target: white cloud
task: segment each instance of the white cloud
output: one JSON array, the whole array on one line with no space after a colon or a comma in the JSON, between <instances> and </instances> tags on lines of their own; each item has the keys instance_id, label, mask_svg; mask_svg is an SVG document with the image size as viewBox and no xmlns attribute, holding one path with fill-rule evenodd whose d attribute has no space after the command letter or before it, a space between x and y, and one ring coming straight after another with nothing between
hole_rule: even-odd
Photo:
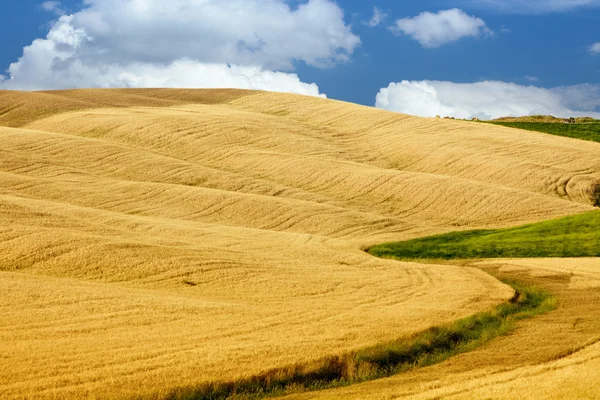
<instances>
[{"instance_id":1,"label":"white cloud","mask_svg":"<svg viewBox=\"0 0 600 400\"><path fill-rule=\"evenodd\" d=\"M491 119L507 116L524 116L538 114L550 114L558 117L589 116L600 118L600 85L588 84L548 89L496 81L486 81L474 83L458 83L438 81L403 81L399 83L392 83L386 88L382 88L376 98L376 107L392 111L419 116L432 117L436 115L470 119L474 117L482 119Z\"/></svg>"},{"instance_id":2,"label":"white cloud","mask_svg":"<svg viewBox=\"0 0 600 400\"><path fill-rule=\"evenodd\" d=\"M23 56L9 67L7 77L0 77L0 88L25 89L43 89L73 87L160 86L260 88L314 94L319 92L316 86L302 83L295 74L272 71L276 70L291 71L297 61L319 67L327 67L347 60L361 41L344 22L343 11L331 0L307 0L292 8L286 0L122 0L86 0L84 9L74 14L61 16L51 28L46 38L37 40L23 49Z\"/></svg>"},{"instance_id":3,"label":"white cloud","mask_svg":"<svg viewBox=\"0 0 600 400\"><path fill-rule=\"evenodd\" d=\"M62 7L61 3L58 1L45 1L41 4L41 8L45 11L54 13L58 15L64 15L65 13L64 9Z\"/></svg>"},{"instance_id":4,"label":"white cloud","mask_svg":"<svg viewBox=\"0 0 600 400\"><path fill-rule=\"evenodd\" d=\"M589 47L589 51L590 53L595 54L600 54L600 42L598 42Z\"/></svg>"},{"instance_id":5,"label":"white cloud","mask_svg":"<svg viewBox=\"0 0 600 400\"><path fill-rule=\"evenodd\" d=\"M586 7L600 7L600 0L513 0L471 0L466 2L472 5L477 5L485 7L493 8L499 11L514 14L540 14L552 12L560 12L569 11L577 8Z\"/></svg>"},{"instance_id":6,"label":"white cloud","mask_svg":"<svg viewBox=\"0 0 600 400\"><path fill-rule=\"evenodd\" d=\"M460 9L456 8L440 11L436 14L429 12L424 12L415 17L396 20L391 29L397 33L401 32L412 37L420 43L423 47L430 48L436 48L448 43L455 42L464 37L478 37L492 34L492 31L488 28L483 20L474 16L470 16Z\"/></svg>"},{"instance_id":7,"label":"white cloud","mask_svg":"<svg viewBox=\"0 0 600 400\"><path fill-rule=\"evenodd\" d=\"M526 75L525 78L527 81L532 82L538 82L541 80L538 77L534 76L532 76Z\"/></svg>"},{"instance_id":8,"label":"white cloud","mask_svg":"<svg viewBox=\"0 0 600 400\"><path fill-rule=\"evenodd\" d=\"M388 16L387 14L377 7L373 7L373 14L372 18L365 24L371 27L375 27L381 24Z\"/></svg>"},{"instance_id":9,"label":"white cloud","mask_svg":"<svg viewBox=\"0 0 600 400\"><path fill-rule=\"evenodd\" d=\"M565 86L553 89L554 92L559 94L564 105L570 108L584 110L596 110L600 109L600 84L579 84L581 85Z\"/></svg>"},{"instance_id":10,"label":"white cloud","mask_svg":"<svg viewBox=\"0 0 600 400\"><path fill-rule=\"evenodd\" d=\"M33 90L56 89L78 87L122 88L133 87L138 88L142 87L151 88L163 87L176 88L234 88L288 92L314 96L327 97L320 93L317 85L301 82L296 74L270 71L260 67L202 63L187 59L181 59L166 65L143 63L130 63L124 66L116 64L104 65L88 65L78 61L73 62L58 70L50 68L40 68L34 78L25 81L12 79L0 81L0 88L8 89ZM21 71L15 71L14 76L21 76Z\"/></svg>"}]
</instances>

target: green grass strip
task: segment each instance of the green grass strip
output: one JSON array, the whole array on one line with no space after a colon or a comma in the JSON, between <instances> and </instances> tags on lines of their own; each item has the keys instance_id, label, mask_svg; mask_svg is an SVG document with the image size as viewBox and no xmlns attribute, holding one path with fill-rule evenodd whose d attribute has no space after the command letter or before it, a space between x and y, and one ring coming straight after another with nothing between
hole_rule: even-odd
<instances>
[{"instance_id":1,"label":"green grass strip","mask_svg":"<svg viewBox=\"0 0 600 400\"><path fill-rule=\"evenodd\" d=\"M454 355L472 350L498 336L508 333L514 326L515 321L534 316L554 309L556 305L556 298L540 288L507 281L515 289L516 294L510 301L500 305L491 311L481 313L444 325L432 328L411 337L362 349L351 353L322 359L308 364L270 370L259 375L236 381L205 384L197 387L178 389L166 397L170 400L184 400L250 399L277 396L300 392L329 389L386 377L415 368L426 366L441 362Z\"/></svg>"},{"instance_id":2,"label":"green grass strip","mask_svg":"<svg viewBox=\"0 0 600 400\"><path fill-rule=\"evenodd\" d=\"M451 233L401 242L388 243L373 246L367 250L372 255L385 258L406 259L447 259L516 258L565 257L600 257L600 210L514 228L491 230L477 230Z\"/></svg>"},{"instance_id":3,"label":"green grass strip","mask_svg":"<svg viewBox=\"0 0 600 400\"><path fill-rule=\"evenodd\" d=\"M531 131L535 131L566 137L583 140L600 142L600 123L583 123L573 124L555 123L533 122L508 122L486 121L486 123L527 130Z\"/></svg>"}]
</instances>

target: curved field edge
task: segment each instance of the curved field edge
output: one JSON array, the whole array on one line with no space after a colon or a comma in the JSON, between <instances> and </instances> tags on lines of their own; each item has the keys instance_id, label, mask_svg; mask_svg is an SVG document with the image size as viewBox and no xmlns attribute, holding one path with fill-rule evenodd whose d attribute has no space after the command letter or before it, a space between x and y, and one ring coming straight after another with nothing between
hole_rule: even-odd
<instances>
[{"instance_id":1,"label":"curved field edge","mask_svg":"<svg viewBox=\"0 0 600 400\"><path fill-rule=\"evenodd\" d=\"M372 246L366 250L372 255L385 258L403 259L470 259L497 258L596 257L600 257L600 210L513 228L491 230L480 230L456 232L401 242L386 243Z\"/></svg>"},{"instance_id":2,"label":"curved field edge","mask_svg":"<svg viewBox=\"0 0 600 400\"><path fill-rule=\"evenodd\" d=\"M538 286L552 293L557 299L557 309L534 318L518 321L512 333L497 338L471 351L457 355L444 362L423 368L418 368L391 377L324 391L301 393L283 397L287 400L346 399L403 399L408 398L416 400L451 399L529 399L536 400L542 398L557 400L579 398L597 398L597 387L588 383L600 380L600 307L600 285L591 279L586 279L585 285L573 285L583 277L579 268L572 273L572 266L584 262L594 270L594 276L598 276L599 259L546 259L535 261L531 259L505 260L467 261L460 265L478 268L501 280L516 280ZM553 265L561 266L561 271L546 268Z\"/></svg>"},{"instance_id":3,"label":"curved field edge","mask_svg":"<svg viewBox=\"0 0 600 400\"><path fill-rule=\"evenodd\" d=\"M165 398L171 400L211 400L235 398L259 398L279 396L303 392L330 389L387 377L416 368L437 364L455 355L473 350L494 338L511 332L516 321L542 314L556 308L557 300L553 294L536 286L516 281L504 281L515 289L515 294L511 300L499 305L490 311L478 313L451 323L430 328L410 337L361 349L344 354L320 359L308 364L302 364L270 370L258 375L236 381L207 383L202 385L174 390ZM149 398L145 396L139 399Z\"/></svg>"}]
</instances>

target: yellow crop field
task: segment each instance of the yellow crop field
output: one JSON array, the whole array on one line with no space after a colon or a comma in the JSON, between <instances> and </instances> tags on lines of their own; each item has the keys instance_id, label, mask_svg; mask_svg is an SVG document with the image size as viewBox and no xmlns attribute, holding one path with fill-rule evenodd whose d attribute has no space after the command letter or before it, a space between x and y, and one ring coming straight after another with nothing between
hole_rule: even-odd
<instances>
[{"instance_id":1,"label":"yellow crop field","mask_svg":"<svg viewBox=\"0 0 600 400\"><path fill-rule=\"evenodd\" d=\"M600 379L600 285L600 259L594 258L568 259L519 259L470 262L464 265L478 266L498 275L517 276L552 289L559 296L559 305L556 311L526 322L510 335L497 339L485 346L468 353L458 355L440 364L391 377L344 388L302 395L287 396L288 399L390 399L394 398L419 399L480 399L484 398L503 399L597 399L599 395L597 383Z\"/></svg>"},{"instance_id":2,"label":"yellow crop field","mask_svg":"<svg viewBox=\"0 0 600 400\"><path fill-rule=\"evenodd\" d=\"M548 280L570 304L586 303L548 318L547 325L573 326L573 318L583 318L571 329L584 332L567 342L556 336L553 356L586 348L558 361L538 354L487 365L480 355L505 342L516 350L529 347L531 335L540 327L537 317L516 334L436 366L407 374L331 391L311 393L307 396L388 398L397 395L478 397L490 386L498 389L492 396L512 398L521 380L531 376L537 388L557 394L547 381L570 382L584 369L591 379L597 379L599 349L592 336L598 327L590 319L600 283L596 259L571 260L572 266L556 260L509 260L480 263L420 264L374 258L362 250L372 244L464 229L510 226L590 211L594 188L600 181L600 144L470 122L416 118L337 101L287 94L233 90L77 90L49 92L0 92L0 398L127 398L135 396L165 397L174 389L208 382L234 380L275 368L303 363L406 336L490 308L511 298L515 291L486 272L522 274L527 280Z\"/></svg>"}]
</instances>

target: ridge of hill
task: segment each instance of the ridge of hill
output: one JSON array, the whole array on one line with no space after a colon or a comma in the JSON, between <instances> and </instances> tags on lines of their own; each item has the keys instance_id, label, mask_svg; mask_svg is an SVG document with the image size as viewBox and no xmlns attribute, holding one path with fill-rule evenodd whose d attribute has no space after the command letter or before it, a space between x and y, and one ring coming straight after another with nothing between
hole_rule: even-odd
<instances>
[{"instance_id":1,"label":"ridge of hill","mask_svg":"<svg viewBox=\"0 0 600 400\"><path fill-rule=\"evenodd\" d=\"M574 123L578 124L589 123L596 123L600 122L600 120L590 117L559 118L551 115L530 115L532 116L510 117L503 117L492 120L489 122L519 122L542 123Z\"/></svg>"}]
</instances>

